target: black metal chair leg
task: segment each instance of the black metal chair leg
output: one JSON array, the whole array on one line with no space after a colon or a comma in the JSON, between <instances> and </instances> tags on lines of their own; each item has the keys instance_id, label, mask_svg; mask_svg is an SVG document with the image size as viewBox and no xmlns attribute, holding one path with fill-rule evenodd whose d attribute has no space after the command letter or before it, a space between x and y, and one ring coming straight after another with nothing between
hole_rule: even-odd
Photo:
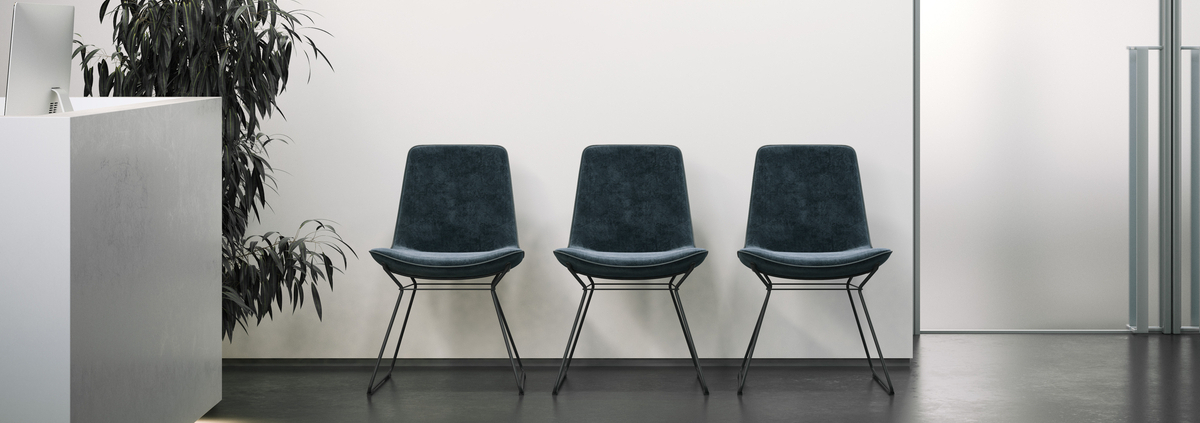
<instances>
[{"instance_id":1,"label":"black metal chair leg","mask_svg":"<svg viewBox=\"0 0 1200 423\"><path fill-rule=\"evenodd\" d=\"M861 288L858 291L860 302L863 307L865 317L866 317L873 341L876 347L877 351L887 382L886 387L884 387L883 383L875 373L873 367L872 369L873 379L886 389L889 395L894 395L894 387L891 380L881 348L880 344L878 341L873 325Z\"/></svg>"},{"instance_id":2,"label":"black metal chair leg","mask_svg":"<svg viewBox=\"0 0 1200 423\"><path fill-rule=\"evenodd\" d=\"M565 378L570 359L574 356L573 355L575 346L582 328L582 317L584 316L585 305L590 304L590 296L593 291L585 288L578 307L577 312L567 344L558 376L552 394L556 396Z\"/></svg>"},{"instance_id":3,"label":"black metal chair leg","mask_svg":"<svg viewBox=\"0 0 1200 423\"><path fill-rule=\"evenodd\" d=\"M681 325L698 378L704 394L708 396L709 392L702 371L697 352L695 348L694 343L678 291L678 288L670 289L672 297Z\"/></svg>"},{"instance_id":4,"label":"black metal chair leg","mask_svg":"<svg viewBox=\"0 0 1200 423\"><path fill-rule=\"evenodd\" d=\"M573 359L577 345L581 336L581 331L589 311L590 307L590 303L594 294L595 290L589 290L588 297L583 309L583 313L580 318L579 329L573 342L571 347L571 351L568 357L566 366L568 371L573 362ZM564 372L563 379L565 380L568 376Z\"/></svg>"},{"instance_id":5,"label":"black metal chair leg","mask_svg":"<svg viewBox=\"0 0 1200 423\"><path fill-rule=\"evenodd\" d=\"M510 363L513 368L514 376L520 395L524 394L525 373L523 369L523 363L518 372L519 353L516 352L515 340L511 339L512 336L500 305L495 289L494 288L490 291L493 300L505 345L510 359ZM513 358L516 353L516 359Z\"/></svg>"},{"instance_id":6,"label":"black metal chair leg","mask_svg":"<svg viewBox=\"0 0 1200 423\"><path fill-rule=\"evenodd\" d=\"M516 345L515 344L515 339L512 334L501 306L500 306L498 298L495 298L496 306L503 324L503 328L509 339L512 340L512 351L516 361L522 372L522 379L524 379L523 363L520 356Z\"/></svg>"},{"instance_id":7,"label":"black metal chair leg","mask_svg":"<svg viewBox=\"0 0 1200 423\"><path fill-rule=\"evenodd\" d=\"M739 374L739 384L738 395L742 394L745 382L748 377L748 373L753 354L760 331L765 315L772 290L768 287L759 316L745 355Z\"/></svg>"},{"instance_id":8,"label":"black metal chair leg","mask_svg":"<svg viewBox=\"0 0 1200 423\"><path fill-rule=\"evenodd\" d=\"M677 299L677 289L667 289L672 298L672 303L676 312L678 318L680 318L680 303ZM702 382L701 374L698 370L699 368L696 364L696 360L693 360L694 366L697 370L696 374L696 378L698 382ZM687 329L684 329L685 341L689 340ZM689 342L689 355L693 354L692 353L692 349ZM683 321L681 318L681 328L683 325Z\"/></svg>"},{"instance_id":9,"label":"black metal chair leg","mask_svg":"<svg viewBox=\"0 0 1200 423\"><path fill-rule=\"evenodd\" d=\"M410 302L405 315L401 331L399 335L391 365L385 377L377 384L375 382L377 375L391 330L404 294L404 288L401 287L388 327L386 331L372 376L369 382L367 395L371 396L384 384L390 380L398 357L398 351L402 342L403 336L415 296L415 288L410 298Z\"/></svg>"},{"instance_id":10,"label":"black metal chair leg","mask_svg":"<svg viewBox=\"0 0 1200 423\"><path fill-rule=\"evenodd\" d=\"M873 379L879 385L890 395L894 395L894 390L891 382L890 375L886 367L886 363L876 336L862 292L861 286L867 281L863 281L857 289L872 336L882 366L887 380L886 384L878 377L873 364L865 338L865 335L861 327L861 323L849 288L846 290L856 322L868 364L871 370Z\"/></svg>"}]
</instances>

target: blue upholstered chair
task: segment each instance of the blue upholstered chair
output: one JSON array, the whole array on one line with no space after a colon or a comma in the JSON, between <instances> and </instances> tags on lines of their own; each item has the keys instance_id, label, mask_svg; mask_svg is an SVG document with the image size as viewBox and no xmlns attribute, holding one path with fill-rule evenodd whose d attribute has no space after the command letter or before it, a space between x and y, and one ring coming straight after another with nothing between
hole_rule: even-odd
<instances>
[{"instance_id":1,"label":"blue upholstered chair","mask_svg":"<svg viewBox=\"0 0 1200 423\"><path fill-rule=\"evenodd\" d=\"M430 145L413 147L408 155L392 247L372 249L370 253L400 290L368 389L369 396L391 378L416 290L490 290L519 393L523 394L525 375L522 364L495 290L502 277L523 260L524 253L518 246L518 241L508 157L504 147L483 145ZM375 380L405 290L413 290L399 334L391 366L386 376L376 385ZM444 281L492 277L490 283L444 282ZM397 275L412 281L407 286L397 279ZM418 283L417 278L435 281Z\"/></svg>"},{"instance_id":2,"label":"blue upholstered chair","mask_svg":"<svg viewBox=\"0 0 1200 423\"><path fill-rule=\"evenodd\" d=\"M871 247L856 154L852 147L831 145L771 145L759 148L755 164L745 247L736 253L741 262L752 270L768 290L739 373L739 395L743 389L769 299L773 290L846 290L873 378L891 396L894 391L862 292L864 286L891 254L891 250ZM876 374L851 292L856 290L887 380L886 385ZM856 286L852 281L854 277L866 275ZM772 278L793 281L783 283ZM846 282L826 282L841 279Z\"/></svg>"},{"instance_id":3,"label":"blue upholstered chair","mask_svg":"<svg viewBox=\"0 0 1200 423\"><path fill-rule=\"evenodd\" d=\"M597 290L666 290L670 292L701 387L708 393L678 290L683 281L706 257L707 251L694 246L693 235L682 155L678 147L658 145L602 145L587 147L582 153L573 218L568 247L555 250L554 255L568 270L584 290L571 331L553 393L557 394L566 377L593 294ZM649 282L645 280L667 278L668 282ZM607 279L615 282L597 282L593 279Z\"/></svg>"}]
</instances>

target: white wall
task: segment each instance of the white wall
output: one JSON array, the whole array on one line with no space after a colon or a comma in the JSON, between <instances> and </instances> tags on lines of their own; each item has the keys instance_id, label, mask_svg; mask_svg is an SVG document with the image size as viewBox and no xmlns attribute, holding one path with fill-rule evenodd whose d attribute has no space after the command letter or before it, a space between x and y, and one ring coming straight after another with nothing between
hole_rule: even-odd
<instances>
[{"instance_id":1,"label":"white wall","mask_svg":"<svg viewBox=\"0 0 1200 423\"><path fill-rule=\"evenodd\" d=\"M1128 55L1125 47L1157 45L1158 1L1096 0L927 0L921 2L922 77L921 202L921 324L923 329L1121 329L1126 324L1128 275ZM1152 55L1151 72L1157 69L1157 54ZM1151 203L1158 203L1152 185Z\"/></svg>"},{"instance_id":2,"label":"white wall","mask_svg":"<svg viewBox=\"0 0 1200 423\"><path fill-rule=\"evenodd\" d=\"M413 145L436 143L490 143L506 146L511 157L520 241L527 259L502 282L499 293L523 357L560 357L579 298L579 287L550 253L567 242L579 156L585 145L611 143L662 143L679 145L685 157L697 244L711 253L681 290L701 357L742 357L765 290L737 260L734 252L742 246L754 154L759 145L778 143L843 143L858 149L874 245L896 250L865 291L887 356L901 358L912 356L912 2L678 1L526 1L503 3L475 1L359 2L309 0L302 7L320 12L316 25L334 34L333 39L313 33L337 71L314 66L310 85L302 65L293 72L293 84L280 102L289 119L269 121L267 132L287 133L295 142L274 147L271 162L280 168L278 195L271 197L272 210L251 231L292 231L304 218L335 219L344 238L360 253L331 291L323 290L325 319L319 323L309 305L294 315L286 312L225 344L225 357L375 357L397 290L366 252L390 244L406 151ZM666 292L603 292L595 296L577 357L686 357L687 351ZM504 348L487 294L478 292L421 292L417 297L401 357L504 357ZM756 353L760 357L860 357L862 352L843 293L776 294Z\"/></svg>"},{"instance_id":3,"label":"white wall","mask_svg":"<svg viewBox=\"0 0 1200 423\"><path fill-rule=\"evenodd\" d=\"M262 229L290 229L306 217L337 219L345 238L363 254L327 298L325 321L318 324L310 309L266 323L226 346L226 357L371 357L376 353L395 294L394 286L364 252L390 243L406 149L422 143L495 143L507 147L512 161L520 238L528 258L501 284L500 295L522 352L529 357L560 357L579 296L579 287L549 253L567 241L580 150L587 145L605 143L671 143L684 150L697 242L712 253L681 290L702 357L741 357L762 298L763 288L733 254L742 245L753 158L757 146L772 143L847 143L859 149L874 244L897 250L868 290L887 354L907 358L911 351L911 4L904 2L855 3L614 1L493 3L462 1L375 3L367 14L362 5L323 1L304 3L324 16L317 22L336 36L321 39L337 70L314 69L312 84L296 86L281 99L290 121L273 121L268 129L293 135L296 143L273 150L274 163L287 170ZM601 293L596 296L577 354L582 357L685 357L686 350L666 293ZM775 297L758 350L761 357L857 357L861 352L847 305L841 293L789 293ZM505 355L486 293L419 293L402 357L500 357Z\"/></svg>"}]
</instances>

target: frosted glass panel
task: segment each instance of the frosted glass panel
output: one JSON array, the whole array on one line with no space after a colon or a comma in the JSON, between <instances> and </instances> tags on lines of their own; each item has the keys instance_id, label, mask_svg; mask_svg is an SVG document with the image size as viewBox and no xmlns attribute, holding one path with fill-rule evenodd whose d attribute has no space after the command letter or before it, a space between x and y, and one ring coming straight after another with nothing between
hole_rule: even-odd
<instances>
[{"instance_id":1,"label":"frosted glass panel","mask_svg":"<svg viewBox=\"0 0 1200 423\"><path fill-rule=\"evenodd\" d=\"M1128 316L1128 47L1157 45L1158 4L1154 1L1104 0L926 0L921 2L921 328L926 329L1123 329ZM1156 216L1156 150L1151 141L1151 217ZM1157 240L1151 237L1151 263L1155 262ZM1157 53L1151 53L1151 73L1157 70ZM1157 121L1157 111L1152 109L1151 122ZM1153 92L1149 104L1158 102Z\"/></svg>"},{"instance_id":2,"label":"frosted glass panel","mask_svg":"<svg viewBox=\"0 0 1200 423\"><path fill-rule=\"evenodd\" d=\"M1183 186L1181 201L1183 209L1183 265L1181 313L1183 325L1195 327L1200 324L1200 274L1200 255L1197 246L1200 242L1200 234L1198 225L1200 209L1197 205L1200 201L1200 193L1196 184L1198 177L1196 164L1200 159L1197 155L1195 137L1200 124L1197 118L1197 94L1196 80L1200 75L1200 51L1184 51L1182 59L1182 137L1183 153L1181 157L1183 162L1182 176ZM1200 1L1194 0L1181 1L1181 44L1186 47L1200 47Z\"/></svg>"}]
</instances>

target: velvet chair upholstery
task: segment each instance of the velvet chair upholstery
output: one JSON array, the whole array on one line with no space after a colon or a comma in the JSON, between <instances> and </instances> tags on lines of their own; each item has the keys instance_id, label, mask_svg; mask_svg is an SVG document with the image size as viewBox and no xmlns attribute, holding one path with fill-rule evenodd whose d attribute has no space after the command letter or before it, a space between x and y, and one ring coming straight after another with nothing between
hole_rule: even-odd
<instances>
[{"instance_id":1,"label":"velvet chair upholstery","mask_svg":"<svg viewBox=\"0 0 1200 423\"><path fill-rule=\"evenodd\" d=\"M398 213L391 248L370 249L371 255L401 290L376 365L376 374L405 291L428 290L490 290L519 390L523 395L524 371L495 290L501 278L523 260L524 252L519 248L508 156L504 147L490 145L426 145L410 148L405 169ZM393 369L412 305L411 298L398 338L392 364ZM418 283L416 279L441 280L463 280L490 277L492 282L426 282ZM367 394L373 394L392 375L391 370L376 386L374 373ZM397 275L410 279L412 284L406 285L397 279Z\"/></svg>"},{"instance_id":2,"label":"velvet chair upholstery","mask_svg":"<svg viewBox=\"0 0 1200 423\"><path fill-rule=\"evenodd\" d=\"M568 247L553 251L559 262L579 273L601 278L621 280L664 278L683 273L701 263L708 252L694 246L691 218L682 155L678 147L650 145L597 145L584 149L579 174L574 212Z\"/></svg>"},{"instance_id":3,"label":"velvet chair upholstery","mask_svg":"<svg viewBox=\"0 0 1200 423\"><path fill-rule=\"evenodd\" d=\"M518 244L511 178L506 150L499 146L447 145L414 146L409 153L404 176L392 247L372 249L369 254L380 264L395 274L426 279L467 279L491 276L520 263L525 255Z\"/></svg>"},{"instance_id":4,"label":"velvet chair upholstery","mask_svg":"<svg viewBox=\"0 0 1200 423\"><path fill-rule=\"evenodd\" d=\"M595 145L586 148L582 154L573 216L568 247L555 250L553 254L583 288L583 293L554 390L556 395L565 379L594 290L666 290L670 292L704 393L708 393L678 291L680 283L706 258L707 250L695 247L694 243L682 153L677 147L662 145ZM670 277L669 282L632 282ZM624 282L594 282L597 278Z\"/></svg>"},{"instance_id":5,"label":"velvet chair upholstery","mask_svg":"<svg viewBox=\"0 0 1200 423\"><path fill-rule=\"evenodd\" d=\"M851 147L836 145L767 145L758 150L754 170L745 245L737 254L741 262L752 270L768 290L739 375L739 395L744 384L770 295L773 290L836 290L857 291L882 363L882 355L862 294L862 287L889 257L891 250L871 246L856 153ZM886 385L876 376L854 301L850 295L852 309L874 378L891 395L894 391L884 363ZM846 279L845 283L815 282L779 282L771 278L811 281ZM853 277L868 275L857 286L852 283Z\"/></svg>"}]
</instances>

